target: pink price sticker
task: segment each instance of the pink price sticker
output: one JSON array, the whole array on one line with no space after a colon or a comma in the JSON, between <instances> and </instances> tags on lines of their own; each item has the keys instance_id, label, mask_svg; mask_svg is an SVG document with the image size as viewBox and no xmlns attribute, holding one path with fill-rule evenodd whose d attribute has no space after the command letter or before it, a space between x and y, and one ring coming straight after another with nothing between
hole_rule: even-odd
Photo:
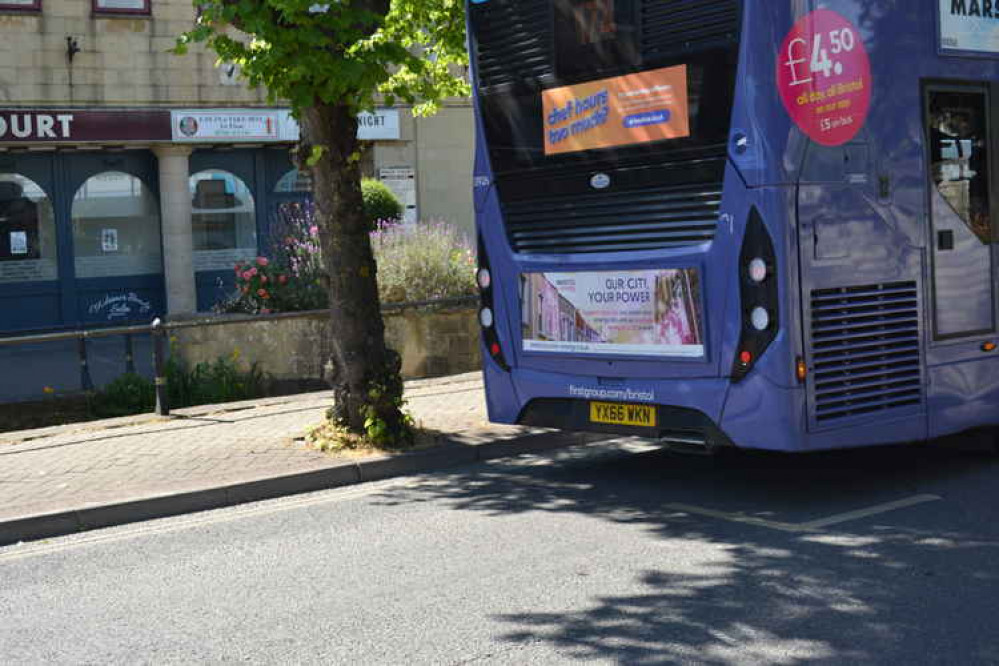
<instances>
[{"instance_id":1,"label":"pink price sticker","mask_svg":"<svg viewBox=\"0 0 999 666\"><path fill-rule=\"evenodd\" d=\"M822 9L806 14L797 22L783 42L777 61L777 80L783 104L796 125L814 141L824 146L838 146L852 140L865 125L871 102L871 77L870 60L857 28L846 18L834 11Z\"/></svg>"}]
</instances>

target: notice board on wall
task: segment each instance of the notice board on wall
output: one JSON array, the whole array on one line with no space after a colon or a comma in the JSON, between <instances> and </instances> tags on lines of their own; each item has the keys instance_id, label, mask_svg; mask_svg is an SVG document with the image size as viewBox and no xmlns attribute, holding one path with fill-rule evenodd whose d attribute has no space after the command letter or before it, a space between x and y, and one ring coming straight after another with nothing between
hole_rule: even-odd
<instances>
[{"instance_id":1,"label":"notice board on wall","mask_svg":"<svg viewBox=\"0 0 999 666\"><path fill-rule=\"evenodd\" d=\"M396 166L394 167L383 167L378 170L378 179L392 191L403 205L403 222L408 225L417 223L418 217L416 186L416 170L408 166Z\"/></svg>"}]
</instances>

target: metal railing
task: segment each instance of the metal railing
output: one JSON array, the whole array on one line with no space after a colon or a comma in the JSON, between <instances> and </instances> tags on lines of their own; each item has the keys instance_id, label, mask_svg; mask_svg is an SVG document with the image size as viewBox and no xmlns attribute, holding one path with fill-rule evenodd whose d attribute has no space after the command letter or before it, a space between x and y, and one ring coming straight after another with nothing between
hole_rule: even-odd
<instances>
[{"instance_id":1,"label":"metal railing","mask_svg":"<svg viewBox=\"0 0 999 666\"><path fill-rule=\"evenodd\" d=\"M169 416L169 406L166 397L165 358L165 340L169 328L181 327L181 324L166 325L158 318L148 325L134 325L122 327L89 329L17 336L0 337L0 347L9 347L18 345L76 340L78 360L80 369L80 384L82 392L89 393L95 389L91 374L88 355L87 340L124 335L125 349L126 373L136 373L133 344L133 335L151 334L153 338L153 362L155 370L156 405L155 409L156 415Z\"/></svg>"},{"instance_id":2,"label":"metal railing","mask_svg":"<svg viewBox=\"0 0 999 666\"><path fill-rule=\"evenodd\" d=\"M185 319L169 322L156 318L150 324L76 330L4 337L0 336L0 348L28 344L76 340L80 375L81 390L89 394L95 389L90 370L87 345L87 340L119 336L124 336L126 373L136 373L133 344L133 335L151 335L153 343L152 355L156 404L155 413L160 416L168 416L170 412L168 401L166 369L167 340L171 331L183 329L272 320L320 318L329 315L329 310L313 310L309 311L260 315L231 315L220 317ZM387 313L416 308L433 307L441 308L470 306L478 303L478 297L471 296L438 300L389 304L383 304L382 311Z\"/></svg>"}]
</instances>

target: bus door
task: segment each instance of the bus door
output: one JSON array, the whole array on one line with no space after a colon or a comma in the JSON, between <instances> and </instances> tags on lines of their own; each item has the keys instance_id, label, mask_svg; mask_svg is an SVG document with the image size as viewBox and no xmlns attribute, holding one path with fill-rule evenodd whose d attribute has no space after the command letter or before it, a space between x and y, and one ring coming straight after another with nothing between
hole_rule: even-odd
<instances>
[{"instance_id":1,"label":"bus door","mask_svg":"<svg viewBox=\"0 0 999 666\"><path fill-rule=\"evenodd\" d=\"M991 139L991 91L984 85L932 85L925 88L924 97L929 185L929 208L932 269L932 310L933 338L937 341L989 334L995 331L995 325L993 201L990 191L993 178Z\"/></svg>"}]
</instances>

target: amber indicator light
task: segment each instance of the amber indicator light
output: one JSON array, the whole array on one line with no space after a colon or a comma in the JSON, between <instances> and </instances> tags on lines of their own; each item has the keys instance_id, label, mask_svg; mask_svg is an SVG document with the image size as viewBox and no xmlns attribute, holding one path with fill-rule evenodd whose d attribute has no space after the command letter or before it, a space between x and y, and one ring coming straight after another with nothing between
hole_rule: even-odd
<instances>
[{"instance_id":1,"label":"amber indicator light","mask_svg":"<svg viewBox=\"0 0 999 666\"><path fill-rule=\"evenodd\" d=\"M987 342L982 345L982 352L994 352L997 348L997 344L994 342Z\"/></svg>"},{"instance_id":2,"label":"amber indicator light","mask_svg":"<svg viewBox=\"0 0 999 666\"><path fill-rule=\"evenodd\" d=\"M799 357L796 362L796 376L799 382L804 382L807 377L808 372L806 363L803 359Z\"/></svg>"}]
</instances>

